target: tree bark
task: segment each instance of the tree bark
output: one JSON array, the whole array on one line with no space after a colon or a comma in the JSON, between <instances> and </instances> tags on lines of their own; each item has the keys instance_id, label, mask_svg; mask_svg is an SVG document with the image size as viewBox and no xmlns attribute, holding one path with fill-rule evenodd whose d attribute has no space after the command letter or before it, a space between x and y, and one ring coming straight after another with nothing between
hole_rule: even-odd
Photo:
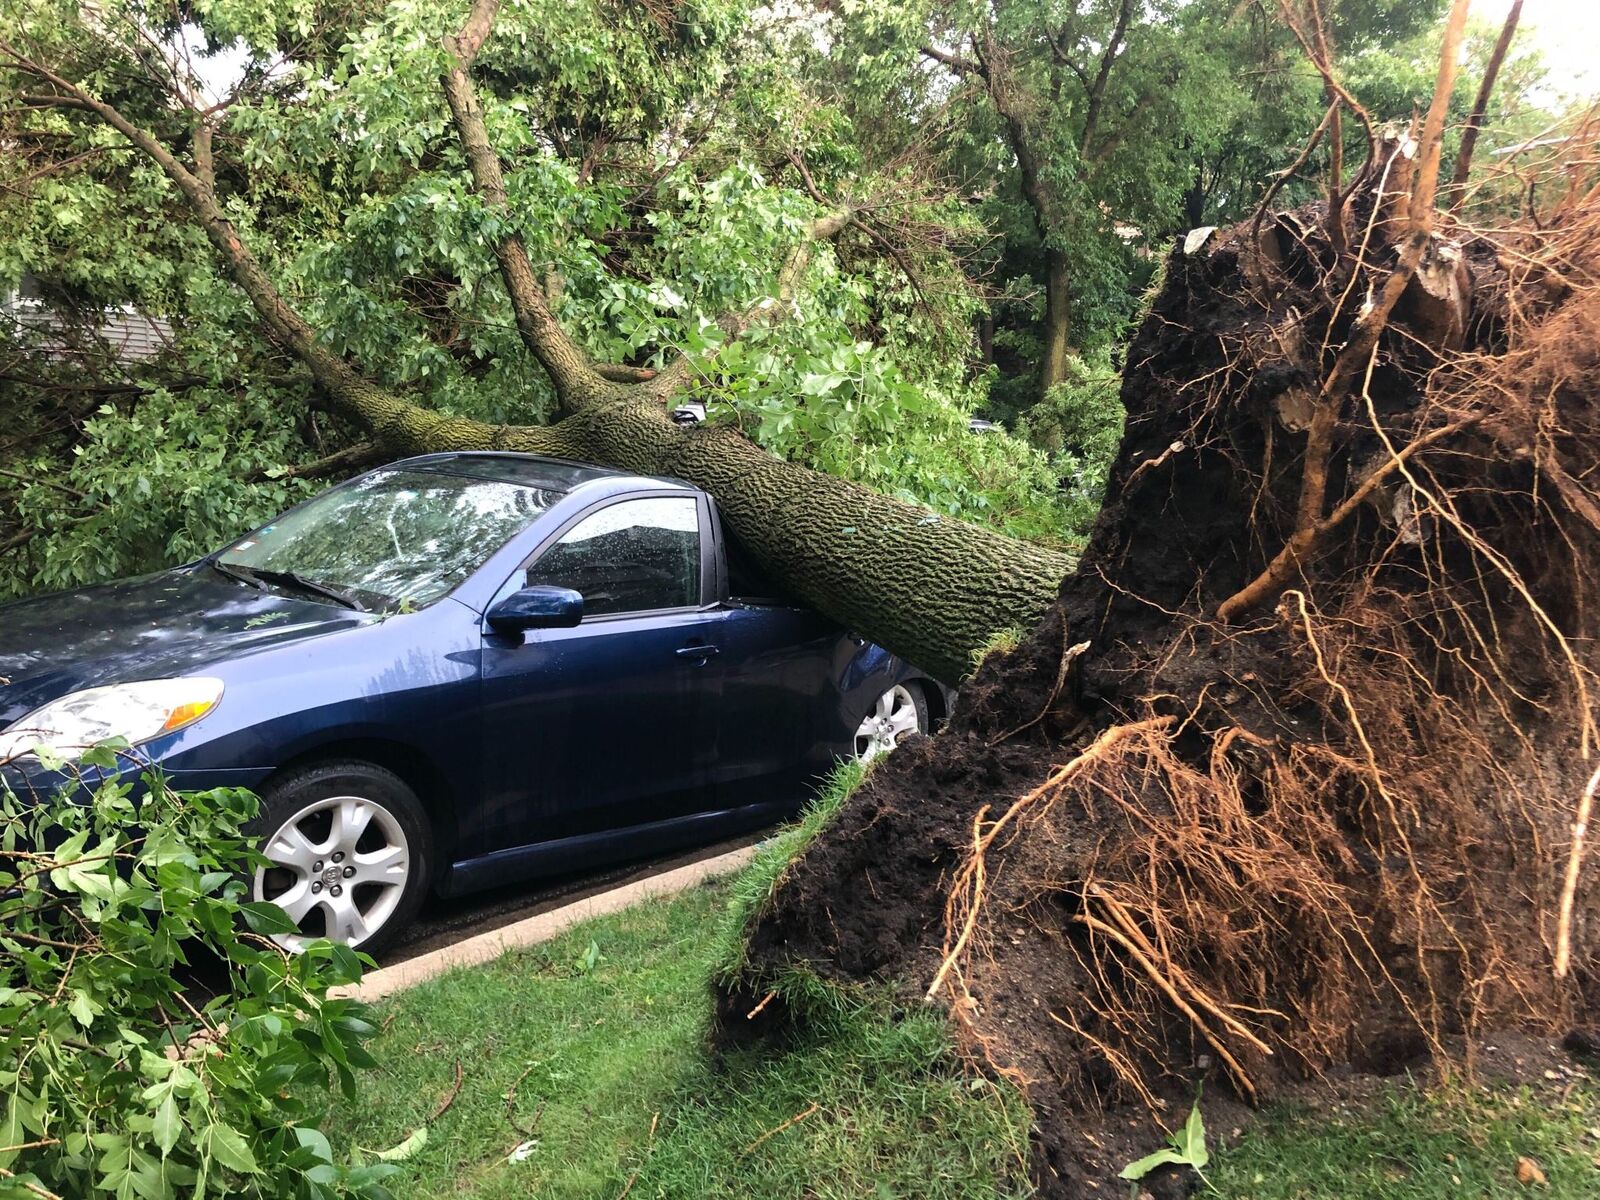
<instances>
[{"instance_id":1,"label":"tree bark","mask_svg":"<svg viewBox=\"0 0 1600 1200\"><path fill-rule=\"evenodd\" d=\"M552 380L562 412L572 412L586 402L615 395L607 379L595 370L586 353L563 331L535 274L521 235L513 231L496 241L494 254L509 295L521 339ZM500 160L489 142L483 112L468 73L498 14L500 0L475 0L466 22L458 34L443 39L449 65L442 77L442 88L480 200L488 207L507 213L507 195Z\"/></svg>"},{"instance_id":2,"label":"tree bark","mask_svg":"<svg viewBox=\"0 0 1600 1200\"><path fill-rule=\"evenodd\" d=\"M1071 278L1070 263L1065 252L1053 247L1046 247L1046 302L1043 326L1043 348L1040 371L1040 399L1047 396L1051 388L1067 378L1071 344Z\"/></svg>"}]
</instances>

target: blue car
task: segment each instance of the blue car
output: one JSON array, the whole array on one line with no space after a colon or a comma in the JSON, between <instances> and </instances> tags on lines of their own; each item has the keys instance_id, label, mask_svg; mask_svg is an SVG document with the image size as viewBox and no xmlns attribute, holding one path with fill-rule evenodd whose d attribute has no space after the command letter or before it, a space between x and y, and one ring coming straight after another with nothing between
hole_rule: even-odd
<instances>
[{"instance_id":1,"label":"blue car","mask_svg":"<svg viewBox=\"0 0 1600 1200\"><path fill-rule=\"evenodd\" d=\"M63 755L120 736L182 789L243 786L261 794L260 846L272 865L253 877L254 898L278 903L299 926L285 946L324 936L375 952L398 936L431 890L451 895L726 836L790 815L840 756L873 757L943 717L949 696L926 675L766 586L724 532L712 498L685 483L527 455L460 453L416 457L370 472L320 494L217 553L173 571L0 606L0 771L13 789L41 792L60 783L32 751L42 744Z\"/></svg>"}]
</instances>

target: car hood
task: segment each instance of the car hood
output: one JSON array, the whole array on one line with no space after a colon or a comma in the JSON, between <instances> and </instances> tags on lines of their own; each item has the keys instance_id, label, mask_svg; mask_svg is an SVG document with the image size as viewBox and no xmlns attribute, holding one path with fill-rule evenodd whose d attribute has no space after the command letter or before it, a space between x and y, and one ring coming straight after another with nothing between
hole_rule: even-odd
<instances>
[{"instance_id":1,"label":"car hood","mask_svg":"<svg viewBox=\"0 0 1600 1200\"><path fill-rule=\"evenodd\" d=\"M258 591L200 564L138 578L0 605L0 729L43 704L75 690L101 685L197 673L221 661L282 644L351 628L378 618L272 591Z\"/></svg>"}]
</instances>

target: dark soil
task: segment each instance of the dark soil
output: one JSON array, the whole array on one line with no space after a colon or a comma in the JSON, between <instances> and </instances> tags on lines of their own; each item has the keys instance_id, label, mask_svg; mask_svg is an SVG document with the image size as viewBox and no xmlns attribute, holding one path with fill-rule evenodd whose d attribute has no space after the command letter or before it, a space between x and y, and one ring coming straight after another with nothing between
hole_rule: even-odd
<instances>
[{"instance_id":1,"label":"dark soil","mask_svg":"<svg viewBox=\"0 0 1600 1200\"><path fill-rule=\"evenodd\" d=\"M1385 1076L1416 1069L1479 1028L1561 1031L1594 1015L1596 889L1580 889L1571 978L1551 974L1553 921L1572 805L1583 784L1567 657L1524 601L1531 593L1593 671L1592 584L1600 540L1539 493L1528 456L1506 451L1506 431L1540 424L1496 394L1475 411L1483 367L1445 369L1417 343L1440 314L1410 299L1409 327L1387 338L1367 392L1397 445L1472 411L1475 418L1416 462L1462 523L1404 509L1410 494L1382 487L1293 582L1305 599L1224 627L1209 615L1257 572L1293 528L1306 439L1296 409L1350 333L1314 207L1268 223L1267 251L1253 252L1245 228L1219 234L1195 256L1173 253L1165 285L1131 350L1122 395L1129 416L1107 503L1079 569L1063 583L1060 603L1016 651L989 658L963 688L957 712L939 737L905 746L880 766L787 876L750 934L750 976L721 1000L727 1036L749 1037L804 1017L772 1004L753 1022L743 1019L773 979L798 963L839 984L887 980L918 1005L953 941L946 905L973 851L975 821L988 824L1110 729L1165 716L1161 735L1136 739L1034 807L988 850L981 916L955 986L938 993L973 1060L1022 1084L1036 1111L1034 1170L1044 1197L1115 1194L1117 1170L1161 1143L1154 1121L1179 1124L1201 1082L1217 1102L1256 1101L1336 1072ZM1178 990L1228 1007L1268 1050L1222 1030L1235 1069L1122 947L1091 932L1103 889L1120 898ZM1491 357L1525 351L1504 329L1509 284L1492 245L1464 238L1475 287L1465 347ZM1329 457L1329 497L1342 497L1385 453L1367 415L1350 404ZM1587 468L1596 460L1591 393L1564 380L1551 384L1547 427L1578 432L1551 452ZM1537 377L1545 351L1536 343L1518 376ZM1185 1186L1176 1177L1144 1185L1159 1198Z\"/></svg>"}]
</instances>

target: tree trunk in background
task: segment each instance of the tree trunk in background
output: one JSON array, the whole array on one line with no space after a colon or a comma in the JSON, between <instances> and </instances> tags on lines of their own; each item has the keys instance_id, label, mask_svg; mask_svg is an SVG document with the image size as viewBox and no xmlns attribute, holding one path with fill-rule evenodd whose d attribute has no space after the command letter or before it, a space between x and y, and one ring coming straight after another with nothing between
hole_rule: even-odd
<instances>
[{"instance_id":1,"label":"tree trunk in background","mask_svg":"<svg viewBox=\"0 0 1600 1200\"><path fill-rule=\"evenodd\" d=\"M1044 399L1051 387L1067 379L1067 364L1071 351L1071 281L1070 264L1065 251L1047 247L1046 304L1042 332L1043 349L1041 357L1040 399Z\"/></svg>"},{"instance_id":2,"label":"tree trunk in background","mask_svg":"<svg viewBox=\"0 0 1600 1200\"><path fill-rule=\"evenodd\" d=\"M1186 229L1193 229L1202 226L1205 220L1206 194L1204 183L1204 165L1197 162L1194 181L1184 194L1183 204Z\"/></svg>"}]
</instances>

